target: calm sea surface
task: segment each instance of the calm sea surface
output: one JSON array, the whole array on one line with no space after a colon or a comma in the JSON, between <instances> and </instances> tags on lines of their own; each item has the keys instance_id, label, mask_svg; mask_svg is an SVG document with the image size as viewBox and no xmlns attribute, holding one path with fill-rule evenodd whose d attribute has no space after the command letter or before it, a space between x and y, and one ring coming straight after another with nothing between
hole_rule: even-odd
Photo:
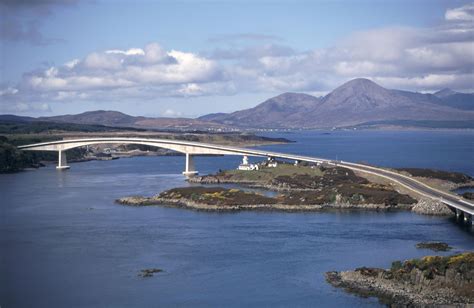
<instances>
[{"instance_id":1,"label":"calm sea surface","mask_svg":"<svg viewBox=\"0 0 474 308\"><path fill-rule=\"evenodd\" d=\"M418 241L445 241L454 247L453 253L474 249L474 234L446 218L420 216L408 212L388 213L289 213L267 212L213 213L159 207L132 208L115 204L114 199L127 195L142 194L151 195L170 188L187 185L180 174L184 165L184 157L142 157L109 161L71 164L72 170L58 173L52 165L38 170L0 176L0 307L64 307L245 306L320 306L333 307L380 306L376 299L367 299L347 294L328 285L323 277L326 271L352 269L359 266L389 267L393 260L419 257L432 252L413 247ZM474 132L360 132L332 132L274 133L269 135L285 137L298 142L290 144L264 147L271 150L355 161L363 161L384 166L430 167L464 172L474 176ZM201 174L238 166L239 157L197 157L196 165ZM141 269L157 267L165 271L150 278L136 276Z\"/></svg>"}]
</instances>

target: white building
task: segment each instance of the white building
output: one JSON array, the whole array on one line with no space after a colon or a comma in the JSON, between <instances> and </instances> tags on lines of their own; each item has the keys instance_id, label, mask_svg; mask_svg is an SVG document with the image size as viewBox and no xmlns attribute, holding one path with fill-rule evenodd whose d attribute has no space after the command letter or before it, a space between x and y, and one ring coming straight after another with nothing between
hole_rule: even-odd
<instances>
[{"instance_id":1,"label":"white building","mask_svg":"<svg viewBox=\"0 0 474 308\"><path fill-rule=\"evenodd\" d=\"M259 166L256 164L250 164L247 156L243 156L243 159L242 164L239 165L238 170L259 170Z\"/></svg>"},{"instance_id":2,"label":"white building","mask_svg":"<svg viewBox=\"0 0 474 308\"><path fill-rule=\"evenodd\" d=\"M270 161L267 163L267 167L271 167L274 168L278 166L278 165L277 161Z\"/></svg>"}]
</instances>

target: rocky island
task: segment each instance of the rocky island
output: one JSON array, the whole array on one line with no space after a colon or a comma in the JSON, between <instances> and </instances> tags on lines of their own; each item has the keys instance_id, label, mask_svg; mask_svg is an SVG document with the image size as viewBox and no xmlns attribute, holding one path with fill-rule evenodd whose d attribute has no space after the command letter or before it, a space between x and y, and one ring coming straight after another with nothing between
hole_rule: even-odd
<instances>
[{"instance_id":1,"label":"rocky island","mask_svg":"<svg viewBox=\"0 0 474 308\"><path fill-rule=\"evenodd\" d=\"M458 307L470 307L474 302L474 252L468 252L446 257L440 256L427 256L420 259L413 259L402 262L398 261L393 262L390 269L372 268L363 267L350 271L336 272L326 272L326 279L332 286L343 288L349 292L364 296L375 296L383 303L397 307L423 307L437 305L446 305Z\"/></svg>"},{"instance_id":2,"label":"rocky island","mask_svg":"<svg viewBox=\"0 0 474 308\"><path fill-rule=\"evenodd\" d=\"M202 187L185 187L172 189L151 197L137 196L120 198L116 201L121 204L132 205L161 205L213 211L248 210L262 209L292 211L314 211L334 209L393 210L410 210L419 214L453 216L453 212L445 205L438 201L426 198L406 189L399 185L362 172L355 172L346 168L326 164L322 165L307 163L291 164L287 162L267 162L260 163L252 170L221 170L215 174L191 177L187 181L192 184L206 185ZM391 169L409 175L436 188L448 191L461 187L473 185L474 181L470 176L460 173L427 169L405 168L406 169ZM258 193L246 191L246 188L256 188L278 192L277 196L265 197ZM229 189L221 187L229 184L238 185L239 189Z\"/></svg>"},{"instance_id":3,"label":"rocky island","mask_svg":"<svg viewBox=\"0 0 474 308\"><path fill-rule=\"evenodd\" d=\"M215 175L190 178L189 182L205 184L216 184L235 183L278 191L280 193L273 197L265 196L261 194L240 189L230 189L222 187L207 187L203 186L175 188L151 197L145 197L137 196L118 199L117 203L129 205L152 205L156 204L202 210L218 211L253 210L316 211L328 209L396 210L405 209L411 209L417 201L408 195L399 193L389 186L370 182L366 179L356 175L351 170L339 167L294 165L290 164L280 164L276 167L263 167L258 170L236 170L222 171Z\"/></svg>"}]
</instances>

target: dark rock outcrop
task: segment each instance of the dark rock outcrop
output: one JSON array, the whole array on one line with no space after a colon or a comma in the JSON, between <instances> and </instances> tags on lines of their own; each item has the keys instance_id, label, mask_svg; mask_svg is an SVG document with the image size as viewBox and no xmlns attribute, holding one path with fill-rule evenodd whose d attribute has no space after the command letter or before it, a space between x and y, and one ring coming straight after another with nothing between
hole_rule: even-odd
<instances>
[{"instance_id":1,"label":"dark rock outcrop","mask_svg":"<svg viewBox=\"0 0 474 308\"><path fill-rule=\"evenodd\" d=\"M447 251L453 249L447 243L439 242L421 242L417 244L416 243L416 247L420 249L429 249L437 252L440 251Z\"/></svg>"},{"instance_id":2,"label":"dark rock outcrop","mask_svg":"<svg viewBox=\"0 0 474 308\"><path fill-rule=\"evenodd\" d=\"M139 272L138 276L146 278L147 277L154 277L152 276L156 273L163 272L163 270L158 268L151 268L147 269L144 269Z\"/></svg>"}]
</instances>

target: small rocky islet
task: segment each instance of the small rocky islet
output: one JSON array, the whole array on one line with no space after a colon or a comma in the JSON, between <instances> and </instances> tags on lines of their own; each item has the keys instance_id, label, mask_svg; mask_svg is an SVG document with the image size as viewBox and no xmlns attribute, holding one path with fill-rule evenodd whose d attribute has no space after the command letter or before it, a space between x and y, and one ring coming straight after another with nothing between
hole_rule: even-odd
<instances>
[{"instance_id":1,"label":"small rocky islet","mask_svg":"<svg viewBox=\"0 0 474 308\"><path fill-rule=\"evenodd\" d=\"M423 249L428 249L436 252L443 251L448 251L452 249L447 243L441 242L421 242L417 244L416 243L416 248Z\"/></svg>"},{"instance_id":2,"label":"small rocky islet","mask_svg":"<svg viewBox=\"0 0 474 308\"><path fill-rule=\"evenodd\" d=\"M152 277L157 273L163 272L163 270L158 268L149 268L147 269L142 269L138 274L139 277L148 278L148 277Z\"/></svg>"}]
</instances>

